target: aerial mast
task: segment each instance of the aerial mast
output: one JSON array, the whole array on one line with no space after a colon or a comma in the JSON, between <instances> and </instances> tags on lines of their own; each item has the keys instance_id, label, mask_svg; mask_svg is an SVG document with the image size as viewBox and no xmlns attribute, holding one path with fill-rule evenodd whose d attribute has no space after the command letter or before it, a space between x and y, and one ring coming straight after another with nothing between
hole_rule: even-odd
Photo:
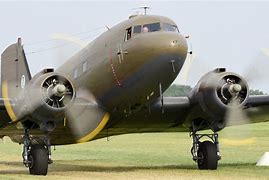
<instances>
[{"instance_id":1,"label":"aerial mast","mask_svg":"<svg viewBox=\"0 0 269 180\"><path fill-rule=\"evenodd\" d=\"M144 9L144 15L147 15L147 10L151 8L148 6L142 6L139 8Z\"/></svg>"}]
</instances>

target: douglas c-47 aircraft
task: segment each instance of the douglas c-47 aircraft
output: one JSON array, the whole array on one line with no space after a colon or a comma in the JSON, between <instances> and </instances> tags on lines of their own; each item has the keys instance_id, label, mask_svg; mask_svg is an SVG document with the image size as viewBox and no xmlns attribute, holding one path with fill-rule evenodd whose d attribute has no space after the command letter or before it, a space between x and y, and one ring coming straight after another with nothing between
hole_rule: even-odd
<instances>
[{"instance_id":1,"label":"douglas c-47 aircraft","mask_svg":"<svg viewBox=\"0 0 269 180\"><path fill-rule=\"evenodd\" d=\"M0 137L9 136L14 142L23 144L23 163L29 168L30 174L39 175L46 175L48 170L48 164L52 163L51 154L51 145L60 145L80 143L115 135L131 133L156 132L190 132L193 140L192 154L193 160L197 162L199 169L217 169L218 162L221 158L217 132L225 128L228 123L226 116L230 111L242 111L249 117L250 123L267 121L264 117L269 110L269 96L249 96L249 91L247 83L241 76L231 72L226 72L226 68L218 68L205 74L187 97L163 97L163 92L168 88L178 75L186 59L188 48L186 37L181 34L175 22L166 17L149 15L135 15L106 31L57 69L47 68L32 77L30 73L23 47L20 40L6 48L1 57L1 86L0 113ZM198 131L207 129L212 130L212 134L198 134ZM209 140L201 142L201 138L206 136Z\"/></svg>"}]
</instances>

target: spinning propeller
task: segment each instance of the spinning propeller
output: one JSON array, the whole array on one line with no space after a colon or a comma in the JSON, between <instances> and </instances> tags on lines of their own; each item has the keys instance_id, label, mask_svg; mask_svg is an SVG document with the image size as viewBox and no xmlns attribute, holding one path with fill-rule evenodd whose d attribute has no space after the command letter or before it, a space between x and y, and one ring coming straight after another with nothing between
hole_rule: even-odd
<instances>
[{"instance_id":1,"label":"spinning propeller","mask_svg":"<svg viewBox=\"0 0 269 180\"><path fill-rule=\"evenodd\" d=\"M87 88L81 86L76 88L76 97L73 105L69 107L65 110L65 114L67 125L70 130L74 136L77 140L77 142L82 142L87 141L91 139L101 131L109 120L109 115L97 102L95 98ZM88 45L79 38L65 34L59 33L52 36L53 39L60 40L77 45L78 45L81 49ZM69 99L67 102L71 100L69 95L66 99Z\"/></svg>"},{"instance_id":2,"label":"spinning propeller","mask_svg":"<svg viewBox=\"0 0 269 180\"><path fill-rule=\"evenodd\" d=\"M251 137L251 131L250 127L243 124L249 124L250 120L247 114L247 110L246 110L243 102L248 95L248 93L243 84L240 82L243 82L235 77L230 78L224 78L221 83L217 87L214 83L210 84L210 79L208 79L207 85L213 89L216 87L216 92L221 101L225 104L227 108L226 108L224 116L224 122L226 127L235 126L223 131L223 133L229 137L228 139L222 139L225 143L230 145L239 144L241 145L255 143L255 138ZM259 73L253 70L254 66L251 66L251 70L247 71L244 76L248 81L248 83L258 79L257 76L260 76ZM184 67L189 67L186 69L189 69L191 65L190 60L187 59L183 67ZM263 53L269 57L269 49L262 49ZM188 73L184 73L178 74L183 76L183 80L188 78ZM238 129L239 130L231 131L228 129ZM188 58L192 57L189 53ZM229 135L224 133L229 132ZM242 126L236 126L238 125L244 125ZM185 69L183 68L183 73Z\"/></svg>"},{"instance_id":3,"label":"spinning propeller","mask_svg":"<svg viewBox=\"0 0 269 180\"><path fill-rule=\"evenodd\" d=\"M8 81L3 83L2 89L5 96L5 105L9 111L8 113L14 122L22 120L23 121L28 119L38 124L41 129L46 132L52 132L56 124L58 126L65 125L66 131L70 131L74 140L78 142L85 142L95 137L105 126L109 119L109 115L97 101L88 89L82 86L76 86L73 80L68 77L64 71L58 70L54 71L48 68L43 70L32 78L23 79L25 75L18 75L22 77L20 86L16 81L17 77L12 75L12 79L6 75L10 71L4 71L6 76L1 78ZM18 63L22 63L26 62L24 51L20 43L16 43L6 49L2 57L2 62L13 62L14 59L18 59ZM63 38L64 41L73 42L71 43L77 42L80 47L86 45L73 38ZM10 100L16 100L13 102Z\"/></svg>"}]
</instances>

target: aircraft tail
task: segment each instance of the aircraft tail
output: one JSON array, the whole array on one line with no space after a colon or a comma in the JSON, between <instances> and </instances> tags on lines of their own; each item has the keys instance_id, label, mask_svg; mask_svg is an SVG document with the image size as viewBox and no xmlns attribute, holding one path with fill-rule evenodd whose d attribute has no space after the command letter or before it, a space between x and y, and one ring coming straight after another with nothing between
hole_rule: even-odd
<instances>
[{"instance_id":1,"label":"aircraft tail","mask_svg":"<svg viewBox=\"0 0 269 180\"><path fill-rule=\"evenodd\" d=\"M3 99L12 99L17 98L20 92L29 81L31 78L31 76L26 58L23 47L21 44L21 39L19 38L17 43L15 43L6 48L4 52L2 53L1 58L1 92Z\"/></svg>"}]
</instances>

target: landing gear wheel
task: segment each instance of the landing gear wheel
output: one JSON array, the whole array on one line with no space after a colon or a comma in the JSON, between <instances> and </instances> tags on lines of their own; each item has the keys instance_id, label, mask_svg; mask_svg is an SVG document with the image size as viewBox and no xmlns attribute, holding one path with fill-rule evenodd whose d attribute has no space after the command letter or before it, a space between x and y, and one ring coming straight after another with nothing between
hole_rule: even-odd
<instances>
[{"instance_id":1,"label":"landing gear wheel","mask_svg":"<svg viewBox=\"0 0 269 180\"><path fill-rule=\"evenodd\" d=\"M199 144L198 154L198 158L197 162L199 170L200 169L209 169L213 170L217 169L219 157L218 159L217 150L217 148L215 144L213 142L209 141L205 141Z\"/></svg>"},{"instance_id":2,"label":"landing gear wheel","mask_svg":"<svg viewBox=\"0 0 269 180\"><path fill-rule=\"evenodd\" d=\"M31 162L29 166L29 170L30 174L37 175L46 175L48 170L48 152L47 148L43 145L39 144L34 144L36 145L32 145L31 148L29 156L29 160L31 160Z\"/></svg>"}]
</instances>

